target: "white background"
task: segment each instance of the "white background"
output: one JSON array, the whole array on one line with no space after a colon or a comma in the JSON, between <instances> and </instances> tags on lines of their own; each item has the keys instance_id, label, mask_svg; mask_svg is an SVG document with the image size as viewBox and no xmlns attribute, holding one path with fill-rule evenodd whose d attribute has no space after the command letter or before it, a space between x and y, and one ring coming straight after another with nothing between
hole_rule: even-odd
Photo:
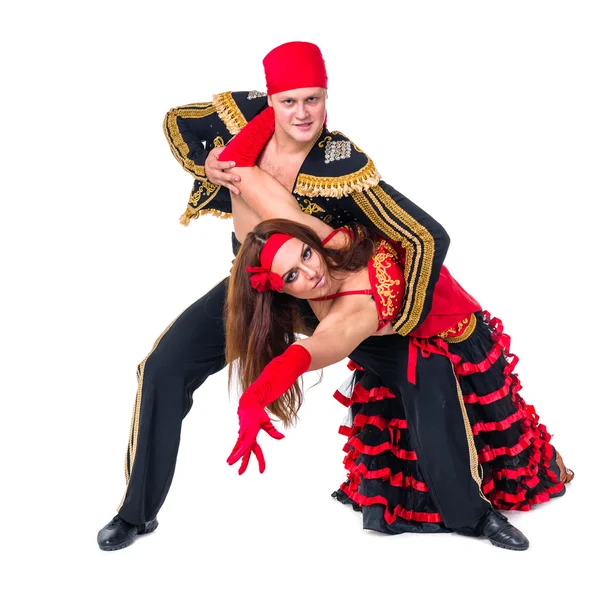
<instances>
[{"instance_id":1,"label":"white background","mask_svg":"<svg viewBox=\"0 0 600 600\"><path fill-rule=\"evenodd\" d=\"M598 269L598 27L594 2L515 1L391 2L280 2L23 2L2 11L1 179L2 307L2 494L2 585L4 598L222 598L439 597L440 593L498 598L578 595L592 581L590 549L597 539L598 300L591 291ZM206 216L184 228L178 223L193 182L172 157L162 132L162 116L173 106L210 99L215 91L265 89L261 59L272 47L297 38L320 45L329 71L329 126L348 135L373 158L384 179L435 216L453 237L447 263L454 276L494 315L501 318L512 337L525 399L534 405L577 478L564 498L511 518L532 540L528 553L512 553L457 535L384 536L361 530L360 516L328 497L343 479L342 438L336 430L346 411L330 395L348 373L342 363L327 370L322 384L308 393L300 425L281 442L264 440L267 472L259 476L254 462L244 478L224 463L237 432L235 396L228 400L225 371L209 380L195 395L195 407L186 419L176 475L156 532L120 552L104 553L96 548L95 533L113 516L124 489L123 459L136 387L135 368L170 321L229 271L231 222Z\"/></svg>"}]
</instances>

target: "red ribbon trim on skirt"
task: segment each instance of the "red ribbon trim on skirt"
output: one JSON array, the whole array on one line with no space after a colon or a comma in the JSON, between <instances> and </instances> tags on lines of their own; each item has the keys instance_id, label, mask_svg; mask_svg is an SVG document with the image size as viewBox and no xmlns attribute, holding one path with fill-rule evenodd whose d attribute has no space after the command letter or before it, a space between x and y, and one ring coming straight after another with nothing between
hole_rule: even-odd
<instances>
[{"instance_id":1,"label":"red ribbon trim on skirt","mask_svg":"<svg viewBox=\"0 0 600 600\"><path fill-rule=\"evenodd\" d=\"M425 492L429 492L427 485L410 475L405 475L401 472L393 474L389 467L376 470L369 470L364 463L357 464L353 463L347 467L349 472L352 476L361 476L367 479L380 479L383 481L388 481L391 486L405 488L409 487L418 491Z\"/></svg>"},{"instance_id":2,"label":"red ribbon trim on skirt","mask_svg":"<svg viewBox=\"0 0 600 600\"><path fill-rule=\"evenodd\" d=\"M495 431L502 431L508 429L513 424L519 420L527 417L527 412L520 407L516 412L501 421L495 422L481 422L475 423L472 427L472 431L475 436L482 431L486 432Z\"/></svg>"},{"instance_id":3,"label":"red ribbon trim on skirt","mask_svg":"<svg viewBox=\"0 0 600 600\"><path fill-rule=\"evenodd\" d=\"M346 453L351 448L353 448L361 454L371 455L369 456L380 454L385 451L389 451L397 457L406 460L417 460L416 452L399 448L390 442L386 442L375 446L371 446L364 444L359 438L354 437L349 439L343 449Z\"/></svg>"},{"instance_id":4,"label":"red ribbon trim on skirt","mask_svg":"<svg viewBox=\"0 0 600 600\"><path fill-rule=\"evenodd\" d=\"M369 497L360 494L355 490L353 490L345 483L340 486L341 490L348 495L348 497L361 506L371 506L375 504L380 504L385 506L384 518L388 524L392 524L398 516L406 520L411 521L435 523L441 523L442 519L440 513L430 513L408 510L399 505L395 506L392 513L390 512L387 499L381 496Z\"/></svg>"},{"instance_id":5,"label":"red ribbon trim on skirt","mask_svg":"<svg viewBox=\"0 0 600 600\"><path fill-rule=\"evenodd\" d=\"M334 398L347 407L351 406L354 403L367 403L389 398L395 398L395 396L390 389L384 386L375 387L368 390L359 383L354 384L351 396L349 398L343 394L338 389L334 393Z\"/></svg>"}]
</instances>

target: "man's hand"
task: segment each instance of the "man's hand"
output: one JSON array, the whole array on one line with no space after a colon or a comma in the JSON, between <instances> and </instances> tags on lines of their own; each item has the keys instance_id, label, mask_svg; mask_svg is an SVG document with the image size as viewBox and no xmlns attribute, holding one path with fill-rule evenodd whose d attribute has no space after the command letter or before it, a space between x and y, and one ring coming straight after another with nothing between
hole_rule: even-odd
<instances>
[{"instance_id":1,"label":"man's hand","mask_svg":"<svg viewBox=\"0 0 600 600\"><path fill-rule=\"evenodd\" d=\"M234 194L239 195L239 190L233 183L240 181L240 176L224 173L226 169L234 168L236 162L230 161L221 162L218 159L225 147L218 147L211 150L206 159L205 164L205 169L206 175L209 181L214 184L226 187Z\"/></svg>"}]
</instances>

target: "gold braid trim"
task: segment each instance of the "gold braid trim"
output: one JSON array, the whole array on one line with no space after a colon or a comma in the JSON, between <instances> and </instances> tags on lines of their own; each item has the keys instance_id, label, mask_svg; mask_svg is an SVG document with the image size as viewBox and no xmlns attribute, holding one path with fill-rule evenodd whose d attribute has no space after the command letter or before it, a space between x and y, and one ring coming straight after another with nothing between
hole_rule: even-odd
<instances>
[{"instance_id":1,"label":"gold braid trim","mask_svg":"<svg viewBox=\"0 0 600 600\"><path fill-rule=\"evenodd\" d=\"M468 339L475 329L477 324L477 317L472 313L468 318L462 320L453 327L439 334L439 336L449 343L459 343ZM451 335L449 334L460 334L458 335Z\"/></svg>"},{"instance_id":2,"label":"gold braid trim","mask_svg":"<svg viewBox=\"0 0 600 600\"><path fill-rule=\"evenodd\" d=\"M211 214L211 215L221 219L227 219L232 218L232 214L221 211L214 209L207 209L195 208L188 205L188 206L184 214L181 215L180 219L180 223L185 226L188 226L192 218L193 219L197 219L200 215L207 214Z\"/></svg>"},{"instance_id":3,"label":"gold braid trim","mask_svg":"<svg viewBox=\"0 0 600 600\"><path fill-rule=\"evenodd\" d=\"M394 221L383 211L381 206L374 194L367 192L356 192L351 195L355 202L379 231L380 231L389 238L400 242L405 250L405 281L407 273L414 273L411 267L415 261L415 250L420 256L420 247L415 242L415 238L407 231L402 228L401 233L404 237L398 240L399 236L397 230L398 224ZM412 287L408 281L405 283L405 294L408 299L408 291ZM377 206L381 212L382 216L373 208ZM410 333L397 332L404 336Z\"/></svg>"},{"instance_id":4,"label":"gold braid trim","mask_svg":"<svg viewBox=\"0 0 600 600\"><path fill-rule=\"evenodd\" d=\"M397 321L393 325L394 330L401 335L408 335L417 325L422 313L433 268L433 261L435 250L435 241L429 231L396 203L380 186L376 186L368 192L375 204L382 210L380 204L373 199L375 195L385 207L395 218L392 223L401 236L400 242L405 246L405 239L411 240L415 247L413 268L405 291L406 301ZM408 248L407 247L405 273L410 268ZM412 233L408 232L402 225L408 227Z\"/></svg>"},{"instance_id":5,"label":"gold braid trim","mask_svg":"<svg viewBox=\"0 0 600 600\"><path fill-rule=\"evenodd\" d=\"M362 192L379 183L380 176L372 160L369 158L367 164L359 170L354 173L348 175L336 177L318 177L299 173L294 193L309 197L315 197L319 196L323 197L338 198L349 195L353 192Z\"/></svg>"},{"instance_id":6,"label":"gold braid trim","mask_svg":"<svg viewBox=\"0 0 600 600\"><path fill-rule=\"evenodd\" d=\"M482 479L479 470L480 464L479 462L471 425L469 420L460 385L454 369L452 369L456 383L457 395L463 418L469 454L469 463L471 476L478 486L480 497L491 504L489 500L485 496L482 491Z\"/></svg>"},{"instance_id":7,"label":"gold braid trim","mask_svg":"<svg viewBox=\"0 0 600 600\"><path fill-rule=\"evenodd\" d=\"M400 242L405 250L405 294L404 309L393 326L395 331L401 335L407 335L416 327L423 308L427 287L431 274L434 249L434 241L430 233L407 213L400 208L378 185L363 193L353 193L352 198L374 225L391 240ZM391 218L384 208L383 204L392 213L395 218ZM406 224L410 229L402 227ZM420 277L416 276L420 271Z\"/></svg>"},{"instance_id":8,"label":"gold braid trim","mask_svg":"<svg viewBox=\"0 0 600 600\"><path fill-rule=\"evenodd\" d=\"M235 135L248 123L234 100L231 92L218 94L213 96L213 104L217 113L226 126L231 135Z\"/></svg>"},{"instance_id":9,"label":"gold braid trim","mask_svg":"<svg viewBox=\"0 0 600 600\"><path fill-rule=\"evenodd\" d=\"M205 214L209 214L217 218L222 219L228 219L232 218L232 213L228 213L214 209L205 209L200 211L199 215Z\"/></svg>"},{"instance_id":10,"label":"gold braid trim","mask_svg":"<svg viewBox=\"0 0 600 600\"><path fill-rule=\"evenodd\" d=\"M127 487L129 483L136 453L139 427L139 421L141 406L143 382L145 367L148 359L156 349L162 339L172 326L179 316L173 320L161 334L155 342L151 350L138 367L137 372L138 385L130 429L129 442L126 453L125 460L125 469L126 489L122 499L116 511L121 509L127 493Z\"/></svg>"},{"instance_id":11,"label":"gold braid trim","mask_svg":"<svg viewBox=\"0 0 600 600\"><path fill-rule=\"evenodd\" d=\"M163 130L168 141L172 153L185 170L195 177L206 177L204 166L197 165L194 161L188 158L189 149L180 132L177 122L177 117L186 118L203 118L215 112L217 108L211 103L203 103L199 104L191 104L175 108L168 112L163 123Z\"/></svg>"}]
</instances>

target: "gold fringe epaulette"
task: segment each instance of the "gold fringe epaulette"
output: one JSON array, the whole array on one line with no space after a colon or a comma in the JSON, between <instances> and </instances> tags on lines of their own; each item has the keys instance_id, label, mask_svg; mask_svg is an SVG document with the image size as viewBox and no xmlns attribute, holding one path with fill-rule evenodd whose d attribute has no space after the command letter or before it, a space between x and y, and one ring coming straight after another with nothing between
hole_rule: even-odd
<instances>
[{"instance_id":1,"label":"gold fringe epaulette","mask_svg":"<svg viewBox=\"0 0 600 600\"><path fill-rule=\"evenodd\" d=\"M319 197L339 198L349 195L353 192L361 192L371 188L379 183L380 176L372 160L369 158L367 164L359 170L353 173L347 175L336 177L322 177L307 175L301 173L298 177L294 193L308 197Z\"/></svg>"},{"instance_id":2,"label":"gold fringe epaulette","mask_svg":"<svg viewBox=\"0 0 600 600\"><path fill-rule=\"evenodd\" d=\"M225 92L213 96L213 104L219 116L227 128L231 135L235 135L248 123L234 100L231 92Z\"/></svg>"},{"instance_id":3,"label":"gold fringe epaulette","mask_svg":"<svg viewBox=\"0 0 600 600\"><path fill-rule=\"evenodd\" d=\"M214 209L201 209L195 208L188 206L184 214L182 214L179 220L182 225L187 227L192 219L197 219L200 215L207 214L211 214L211 215L221 219L227 219L232 218L232 214L221 211Z\"/></svg>"}]
</instances>

